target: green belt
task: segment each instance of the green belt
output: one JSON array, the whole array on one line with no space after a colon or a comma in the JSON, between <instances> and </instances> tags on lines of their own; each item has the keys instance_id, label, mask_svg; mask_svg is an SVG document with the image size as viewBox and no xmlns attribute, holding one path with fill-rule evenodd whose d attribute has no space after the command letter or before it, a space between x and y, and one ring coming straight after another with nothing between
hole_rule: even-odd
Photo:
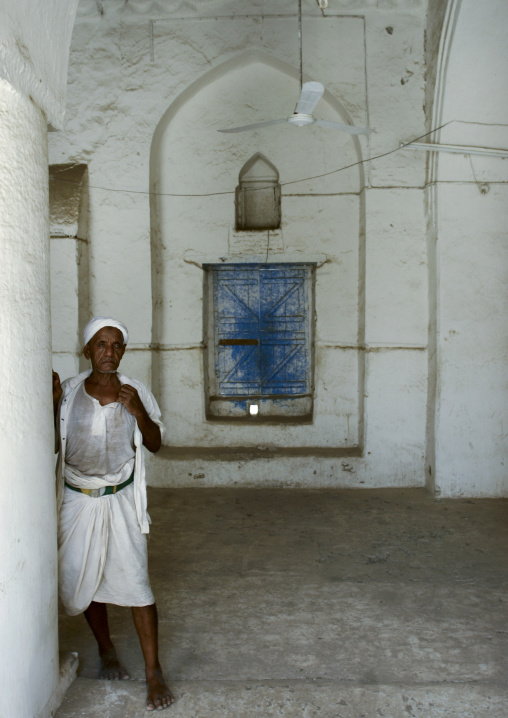
<instances>
[{"instance_id":1,"label":"green belt","mask_svg":"<svg viewBox=\"0 0 508 718\"><path fill-rule=\"evenodd\" d=\"M134 481L134 470L130 477L124 482L118 485L114 485L101 488L97 489L83 489L75 487L70 485L66 482L64 482L67 487L74 491L82 493L94 498L98 498L107 495L111 495L116 493L126 487Z\"/></svg>"}]
</instances>

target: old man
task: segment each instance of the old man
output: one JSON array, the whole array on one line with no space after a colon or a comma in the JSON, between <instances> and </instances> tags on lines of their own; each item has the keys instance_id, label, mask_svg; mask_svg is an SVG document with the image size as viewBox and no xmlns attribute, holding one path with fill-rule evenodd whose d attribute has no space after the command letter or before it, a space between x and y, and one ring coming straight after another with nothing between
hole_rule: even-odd
<instances>
[{"instance_id":1,"label":"old man","mask_svg":"<svg viewBox=\"0 0 508 718\"><path fill-rule=\"evenodd\" d=\"M106 603L131 607L145 662L147 687L147 710L163 710L175 700L164 680L158 657L157 611L148 577L146 535L149 531L143 446L153 453L160 448L163 427L159 408L155 399L143 384L119 373L118 368L128 341L127 327L112 317L94 317L84 329L84 356L91 361L91 369L61 384L57 373L53 373L53 396L59 451L57 467L57 498L59 509L59 574L60 594L67 614L76 615L83 612L97 641L101 664L100 677L112 679L129 679L127 672L119 661L109 632Z\"/></svg>"}]
</instances>

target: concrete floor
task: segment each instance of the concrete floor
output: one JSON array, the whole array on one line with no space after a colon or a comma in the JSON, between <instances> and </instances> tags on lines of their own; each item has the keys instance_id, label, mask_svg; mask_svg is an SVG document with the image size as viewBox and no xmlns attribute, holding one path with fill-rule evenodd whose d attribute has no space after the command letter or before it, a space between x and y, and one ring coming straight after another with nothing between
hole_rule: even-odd
<instances>
[{"instance_id":1,"label":"concrete floor","mask_svg":"<svg viewBox=\"0 0 508 718\"><path fill-rule=\"evenodd\" d=\"M160 614L161 662L177 700L168 712L176 718L258 718L262 716L320 718L439 716L506 718L508 714L507 666L508 500L463 500L435 502L424 490L333 491L210 489L149 489L149 507L153 522L149 546L151 579ZM132 718L144 715L143 661L128 609L111 607L112 636L133 680L114 684L96 680L98 662L94 643L83 618L60 617L60 646L63 651L79 651L79 676L67 693L56 718Z\"/></svg>"}]
</instances>

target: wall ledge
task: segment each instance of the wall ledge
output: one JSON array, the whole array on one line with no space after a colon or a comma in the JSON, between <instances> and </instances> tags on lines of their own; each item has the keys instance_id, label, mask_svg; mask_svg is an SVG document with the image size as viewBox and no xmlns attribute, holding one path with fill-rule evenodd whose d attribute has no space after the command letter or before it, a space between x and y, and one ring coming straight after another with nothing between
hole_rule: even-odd
<instances>
[{"instance_id":1,"label":"wall ledge","mask_svg":"<svg viewBox=\"0 0 508 718\"><path fill-rule=\"evenodd\" d=\"M174 446L163 446L157 453L157 460L189 461L198 459L208 461L239 461L263 459L277 459L283 457L304 457L327 458L362 457L364 453L359 446L343 447L319 447L315 446L303 447L251 447L241 446L237 447L223 446L210 447Z\"/></svg>"}]
</instances>

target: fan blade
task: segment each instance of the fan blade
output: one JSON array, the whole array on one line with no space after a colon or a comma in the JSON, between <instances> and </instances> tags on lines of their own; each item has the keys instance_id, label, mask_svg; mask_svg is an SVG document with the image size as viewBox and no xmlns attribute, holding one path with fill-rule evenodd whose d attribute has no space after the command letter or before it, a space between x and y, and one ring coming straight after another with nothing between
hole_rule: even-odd
<instances>
[{"instance_id":1,"label":"fan blade","mask_svg":"<svg viewBox=\"0 0 508 718\"><path fill-rule=\"evenodd\" d=\"M248 125L236 127L235 128L223 129L218 130L219 132L224 133L231 133L240 132L257 129L268 126L275 125L287 122L286 118L274 120L256 123Z\"/></svg>"},{"instance_id":2,"label":"fan blade","mask_svg":"<svg viewBox=\"0 0 508 718\"><path fill-rule=\"evenodd\" d=\"M314 124L327 128L341 130L354 135L369 134L373 131L369 128L358 127L351 125L349 125L331 121L316 119Z\"/></svg>"},{"instance_id":3,"label":"fan blade","mask_svg":"<svg viewBox=\"0 0 508 718\"><path fill-rule=\"evenodd\" d=\"M312 115L313 111L317 105L323 94L324 88L322 84L318 82L311 81L303 84L300 96L295 109L295 113Z\"/></svg>"}]
</instances>

